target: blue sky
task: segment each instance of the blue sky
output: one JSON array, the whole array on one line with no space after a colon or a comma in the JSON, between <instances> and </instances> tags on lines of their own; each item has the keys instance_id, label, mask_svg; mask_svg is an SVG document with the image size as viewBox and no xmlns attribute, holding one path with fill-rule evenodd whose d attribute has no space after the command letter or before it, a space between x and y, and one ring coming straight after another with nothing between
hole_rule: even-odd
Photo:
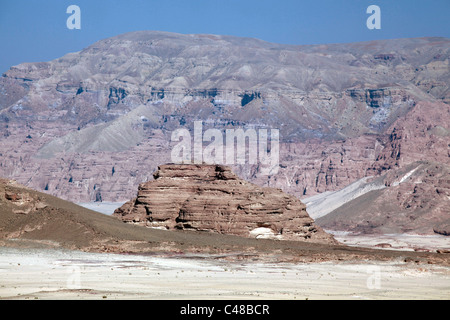
<instances>
[{"instance_id":1,"label":"blue sky","mask_svg":"<svg viewBox=\"0 0 450 320\"><path fill-rule=\"evenodd\" d=\"M385 39L431 36L439 36L450 37L450 0L269 0L168 0L162 1L146 0L0 0L0 73L7 71L10 66L25 62L48 61L59 57L69 52L78 51L99 40L127 32L139 30L157 30L182 33L206 33L259 38L268 41L289 44L306 44L339 43ZM69 16L66 12L67 6L74 4L81 8L81 30L69 30L66 26L66 21ZM366 21L369 16L366 12L367 7L373 4L381 8L381 30L369 30L366 26Z\"/></svg>"}]
</instances>

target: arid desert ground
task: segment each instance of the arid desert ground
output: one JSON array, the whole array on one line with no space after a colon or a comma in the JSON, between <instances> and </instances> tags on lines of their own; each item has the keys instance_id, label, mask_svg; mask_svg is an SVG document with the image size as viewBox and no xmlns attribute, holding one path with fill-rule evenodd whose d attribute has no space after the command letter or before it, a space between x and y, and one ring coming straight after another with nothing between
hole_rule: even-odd
<instances>
[{"instance_id":1,"label":"arid desert ground","mask_svg":"<svg viewBox=\"0 0 450 320\"><path fill-rule=\"evenodd\" d=\"M350 262L296 263L265 263L245 261L240 262L219 260L213 255L202 255L179 258L174 256L153 256L87 253L75 251L42 249L38 250L0 248L0 298L5 299L301 299L448 299L450 295L450 268L436 265L419 265L397 261L376 263L361 261Z\"/></svg>"}]
</instances>

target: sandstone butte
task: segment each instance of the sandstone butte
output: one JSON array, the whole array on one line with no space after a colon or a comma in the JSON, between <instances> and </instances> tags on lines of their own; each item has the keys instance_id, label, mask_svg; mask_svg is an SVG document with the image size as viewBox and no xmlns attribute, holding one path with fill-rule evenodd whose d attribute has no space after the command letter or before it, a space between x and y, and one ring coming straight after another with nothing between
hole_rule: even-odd
<instances>
[{"instance_id":1,"label":"sandstone butte","mask_svg":"<svg viewBox=\"0 0 450 320\"><path fill-rule=\"evenodd\" d=\"M297 198L278 189L270 188L263 188L241 179L231 171L229 167L221 165L183 165L167 164L158 167L153 180L140 184L138 190L137 197L126 203L115 211L113 215L127 223L132 223L154 228L173 230L179 229L201 231L208 231L245 237L287 240L298 240L325 243L336 243L333 237L315 224L313 219L308 215L305 205Z\"/></svg>"}]
</instances>

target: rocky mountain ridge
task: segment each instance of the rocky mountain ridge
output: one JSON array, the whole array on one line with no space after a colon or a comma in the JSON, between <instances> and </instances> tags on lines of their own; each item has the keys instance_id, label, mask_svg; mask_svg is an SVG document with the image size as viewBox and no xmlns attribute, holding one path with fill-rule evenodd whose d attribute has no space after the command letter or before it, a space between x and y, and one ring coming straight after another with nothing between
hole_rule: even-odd
<instances>
[{"instance_id":1,"label":"rocky mountain ridge","mask_svg":"<svg viewBox=\"0 0 450 320\"><path fill-rule=\"evenodd\" d=\"M171 132L184 127L192 132L194 121L203 120L204 127L225 130L229 128L272 128L280 130L280 166L277 175L262 175L257 165L231 166L237 175L258 185L279 188L298 197L308 197L322 192L339 190L364 177L377 176L417 161L436 161L445 166L449 166L449 64L450 40L445 38L398 39L357 43L304 46L281 45L253 39L208 35L186 35L149 31L121 35L100 41L77 53L70 53L51 62L26 63L13 67L0 78L0 175L15 179L28 186L75 202L98 201L122 201L133 197L138 184L150 180L159 163L170 163Z\"/></svg>"}]
</instances>

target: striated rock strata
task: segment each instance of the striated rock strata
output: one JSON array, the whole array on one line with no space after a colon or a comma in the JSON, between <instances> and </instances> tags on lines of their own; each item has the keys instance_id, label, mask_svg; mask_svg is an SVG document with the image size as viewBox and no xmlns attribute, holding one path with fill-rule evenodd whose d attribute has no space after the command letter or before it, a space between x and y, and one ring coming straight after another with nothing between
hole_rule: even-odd
<instances>
[{"instance_id":1,"label":"striated rock strata","mask_svg":"<svg viewBox=\"0 0 450 320\"><path fill-rule=\"evenodd\" d=\"M192 133L194 121L203 121L204 129L280 129L280 167L277 174L268 177L256 166L234 166L232 170L242 178L259 185L280 188L299 197L308 197L319 193L338 190L363 177L382 174L389 169L403 166L415 161L430 160L448 164L448 111L450 75L449 70L450 38L396 39L343 44L296 46L270 43L255 39L215 35L190 35L153 31L141 31L128 33L99 41L82 50L48 62L24 63L12 67L0 77L0 175L14 179L28 187L75 202L98 201L121 201L131 198L138 184L151 179L151 174L158 164L171 161L171 133L184 127Z\"/></svg>"},{"instance_id":2,"label":"striated rock strata","mask_svg":"<svg viewBox=\"0 0 450 320\"><path fill-rule=\"evenodd\" d=\"M248 237L293 240L306 240L316 242L334 242L333 238L316 225L306 211L306 207L300 200L277 189L259 187L239 178L228 167L220 165L179 165L170 164L160 166L154 175L155 180L141 184L136 198L126 203L113 214L125 222L134 223L150 227L169 229L189 229L201 231L211 231Z\"/></svg>"}]
</instances>

